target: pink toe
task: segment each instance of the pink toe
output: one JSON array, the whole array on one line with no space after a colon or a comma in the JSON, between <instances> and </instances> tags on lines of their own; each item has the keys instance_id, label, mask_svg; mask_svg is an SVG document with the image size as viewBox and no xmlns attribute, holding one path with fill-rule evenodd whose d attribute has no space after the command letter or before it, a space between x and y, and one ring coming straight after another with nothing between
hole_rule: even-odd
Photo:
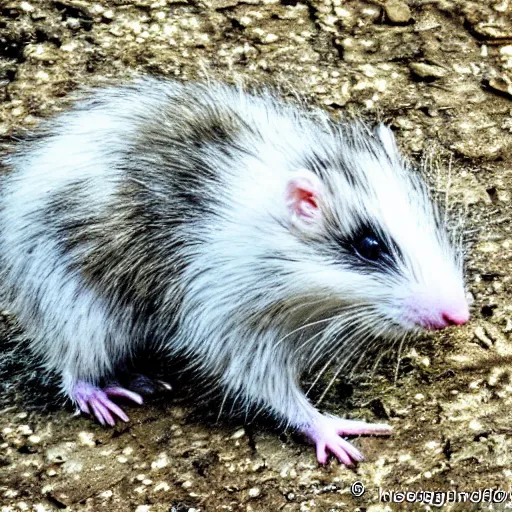
<instances>
[{"instance_id":1,"label":"pink toe","mask_svg":"<svg viewBox=\"0 0 512 512\"><path fill-rule=\"evenodd\" d=\"M95 411L97 410L104 420L107 423L111 426L115 426L115 421L108 409L100 400L100 398L96 398L90 401L91 408L92 406Z\"/></svg>"},{"instance_id":2,"label":"pink toe","mask_svg":"<svg viewBox=\"0 0 512 512\"><path fill-rule=\"evenodd\" d=\"M96 404L92 404L91 402L90 406L92 413L99 422L100 424L104 426L105 424L105 420L102 414L100 409L98 408Z\"/></svg>"},{"instance_id":3,"label":"pink toe","mask_svg":"<svg viewBox=\"0 0 512 512\"><path fill-rule=\"evenodd\" d=\"M133 401L139 404L143 404L143 397L138 394L134 392L128 390L121 387L109 387L104 389L104 392L109 396L114 396L123 397Z\"/></svg>"},{"instance_id":4,"label":"pink toe","mask_svg":"<svg viewBox=\"0 0 512 512\"><path fill-rule=\"evenodd\" d=\"M364 460L364 458L360 451L355 447L351 444L343 439L340 439L341 443L341 447L350 457L354 462L359 462L363 460Z\"/></svg>"},{"instance_id":5,"label":"pink toe","mask_svg":"<svg viewBox=\"0 0 512 512\"><path fill-rule=\"evenodd\" d=\"M327 461L328 455L327 453L325 444L318 443L316 447L316 453L317 459L320 464L325 464Z\"/></svg>"},{"instance_id":6,"label":"pink toe","mask_svg":"<svg viewBox=\"0 0 512 512\"><path fill-rule=\"evenodd\" d=\"M357 448L343 438L344 435L375 434L389 434L391 429L388 425L382 424L369 424L359 421L346 420L332 416L320 416L308 426L303 428L302 431L316 446L316 452L318 463L325 464L328 459L329 452L336 456L341 462L348 466L351 466L365 459Z\"/></svg>"},{"instance_id":7,"label":"pink toe","mask_svg":"<svg viewBox=\"0 0 512 512\"><path fill-rule=\"evenodd\" d=\"M125 413L119 406L109 399L109 395L123 397L140 404L143 402L142 397L138 394L117 386L112 386L102 390L90 383L82 381L78 381L75 386L71 395L81 411L87 413L94 415L99 422L103 425L107 424L114 426L116 421L116 417L126 422L130 421L128 417Z\"/></svg>"},{"instance_id":8,"label":"pink toe","mask_svg":"<svg viewBox=\"0 0 512 512\"><path fill-rule=\"evenodd\" d=\"M121 408L114 403L105 396L105 397L100 400L102 405L111 412L124 421L126 422L130 421L128 417Z\"/></svg>"},{"instance_id":9,"label":"pink toe","mask_svg":"<svg viewBox=\"0 0 512 512\"><path fill-rule=\"evenodd\" d=\"M371 424L360 421L338 419L336 422L336 429L338 434L343 435L382 435L389 434L392 429L389 425L383 424Z\"/></svg>"},{"instance_id":10,"label":"pink toe","mask_svg":"<svg viewBox=\"0 0 512 512\"><path fill-rule=\"evenodd\" d=\"M347 466L352 466L354 465L352 460L348 454L343 448L344 447L334 445L329 447L332 452L338 459L341 462Z\"/></svg>"},{"instance_id":11,"label":"pink toe","mask_svg":"<svg viewBox=\"0 0 512 512\"><path fill-rule=\"evenodd\" d=\"M86 401L80 398L76 398L76 402L78 406L81 411L87 414L90 414L90 411Z\"/></svg>"}]
</instances>

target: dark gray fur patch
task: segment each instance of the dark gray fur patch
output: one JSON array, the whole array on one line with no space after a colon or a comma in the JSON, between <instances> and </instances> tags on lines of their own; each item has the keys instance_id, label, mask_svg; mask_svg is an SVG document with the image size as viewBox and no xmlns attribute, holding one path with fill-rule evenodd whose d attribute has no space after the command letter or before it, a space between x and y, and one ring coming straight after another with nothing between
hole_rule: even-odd
<instances>
[{"instance_id":1,"label":"dark gray fur patch","mask_svg":"<svg viewBox=\"0 0 512 512\"><path fill-rule=\"evenodd\" d=\"M117 317L129 318L130 326L128 330L134 338L131 346L149 348L167 345L174 329L174 319L182 301L181 279L186 263L183 249L187 248L187 254L193 253L194 245L201 243L201 230L209 225L208 220L214 217L219 199L204 184L208 182L219 183L218 169L211 165L212 161L229 161L238 150L235 141L244 127L241 121L228 113L209 110L200 104L195 106L189 97L185 106L179 104L180 98L157 118L148 118L124 150L119 189L112 202L100 216L88 210L84 191L90 193L90 184L85 180L78 179L71 185L55 193L50 201L44 223L55 235L64 253L71 256L71 269L82 277L85 285L107 298L111 314ZM177 131L172 117L178 114L182 116Z\"/></svg>"}]
</instances>

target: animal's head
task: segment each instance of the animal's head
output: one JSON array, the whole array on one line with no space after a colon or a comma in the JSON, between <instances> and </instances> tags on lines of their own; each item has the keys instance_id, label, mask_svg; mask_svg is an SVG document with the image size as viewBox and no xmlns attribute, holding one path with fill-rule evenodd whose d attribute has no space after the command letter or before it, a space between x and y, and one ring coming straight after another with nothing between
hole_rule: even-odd
<instances>
[{"instance_id":1,"label":"animal's head","mask_svg":"<svg viewBox=\"0 0 512 512\"><path fill-rule=\"evenodd\" d=\"M373 325L371 332L396 336L420 329L440 329L453 325L462 325L468 321L469 309L464 290L461 256L451 242L448 232L429 195L427 185L401 159L391 131L383 125L372 131L361 123L346 128L337 127L304 149L303 166L291 173L285 187L286 211L290 228L307 249L307 257L303 259L300 283L304 288L322 290L333 302L350 309L360 324Z\"/></svg>"}]
</instances>

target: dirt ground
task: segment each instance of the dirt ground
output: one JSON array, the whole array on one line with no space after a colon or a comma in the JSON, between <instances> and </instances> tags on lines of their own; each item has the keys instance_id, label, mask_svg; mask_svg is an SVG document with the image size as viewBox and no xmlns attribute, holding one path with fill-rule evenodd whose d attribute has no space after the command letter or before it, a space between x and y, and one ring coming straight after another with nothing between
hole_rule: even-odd
<instances>
[{"instance_id":1,"label":"dirt ground","mask_svg":"<svg viewBox=\"0 0 512 512\"><path fill-rule=\"evenodd\" d=\"M77 511L344 511L425 510L429 505L416 503L405 505L380 502L384 491L474 491L495 488L511 491L512 469L512 280L512 4L510 0L387 0L218 0L0 1L0 136L5 139L66 108L68 93L82 85L143 71L188 80L209 74L231 82L241 78L258 83L281 84L284 90L293 89L336 115L347 113L387 121L395 130L401 145L414 163L434 149L441 164L441 183L450 183L450 201L466 209L467 288L473 302L471 323L412 344L384 359L375 371L371 364L352 377L340 376L321 405L327 411L353 418L389 422L395 428L392 437L354 439L367 458L355 471L332 461L324 468L317 465L312 448L290 433L282 433L263 421L245 425L241 420L219 420L196 400L177 399L172 392L139 408L128 408L132 422L107 430L66 408L42 410L29 406L33 397L55 402L54 390L37 383L37 369L22 377L4 373L0 385L0 512L66 509ZM442 510L504 510L506 505L448 503ZM0 331L5 348L20 336L5 312ZM21 350L10 355L12 368L25 366Z\"/></svg>"}]
</instances>

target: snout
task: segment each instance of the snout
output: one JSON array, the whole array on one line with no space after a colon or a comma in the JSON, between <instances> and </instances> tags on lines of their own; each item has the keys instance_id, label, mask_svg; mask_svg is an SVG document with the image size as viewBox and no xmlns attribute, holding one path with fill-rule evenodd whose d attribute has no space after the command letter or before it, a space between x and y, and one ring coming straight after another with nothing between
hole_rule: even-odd
<instances>
[{"instance_id":1,"label":"snout","mask_svg":"<svg viewBox=\"0 0 512 512\"><path fill-rule=\"evenodd\" d=\"M465 298L459 298L446 301L426 300L426 297L422 300L417 298L411 305L410 314L414 323L425 329L432 330L438 330L453 326L461 326L468 322L470 317L469 306Z\"/></svg>"}]
</instances>

